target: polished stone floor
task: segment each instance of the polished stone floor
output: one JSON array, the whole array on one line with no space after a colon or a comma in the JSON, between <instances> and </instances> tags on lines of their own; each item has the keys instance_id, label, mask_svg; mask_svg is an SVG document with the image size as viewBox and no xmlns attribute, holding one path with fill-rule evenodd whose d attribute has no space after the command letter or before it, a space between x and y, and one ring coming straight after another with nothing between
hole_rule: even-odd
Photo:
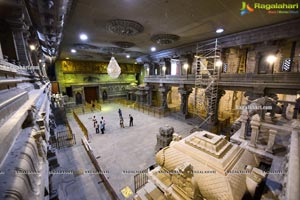
<instances>
[{"instance_id":1,"label":"polished stone floor","mask_svg":"<svg viewBox=\"0 0 300 200\"><path fill-rule=\"evenodd\" d=\"M171 117L158 118L132 109L128 107L124 107L120 105L111 103L102 105L102 111L98 111L91 113L79 114L79 117L88 129L91 135L90 144L92 148L100 166L107 172L106 176L120 198L121 199L125 199L120 191L128 185L134 193L134 176L136 171L142 170L154 164L155 164L155 154L156 136L159 132L159 127L166 125L169 125L174 127L175 132L185 137L193 127L184 121L177 120ZM95 115L98 122L103 115L106 122L106 127L105 134L95 134L95 130L93 125L92 118ZM124 119L125 128L120 128L118 110L120 108L121 108ZM134 120L133 122L134 126L129 127L129 113L133 116Z\"/></svg>"}]
</instances>

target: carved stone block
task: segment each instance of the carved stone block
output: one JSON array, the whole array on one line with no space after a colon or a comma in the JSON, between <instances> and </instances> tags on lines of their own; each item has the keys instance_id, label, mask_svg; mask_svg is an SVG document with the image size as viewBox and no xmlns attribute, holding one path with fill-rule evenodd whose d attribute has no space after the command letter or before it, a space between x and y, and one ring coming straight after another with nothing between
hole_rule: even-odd
<instances>
[{"instance_id":1,"label":"carved stone block","mask_svg":"<svg viewBox=\"0 0 300 200\"><path fill-rule=\"evenodd\" d=\"M163 127L160 127L159 132L159 134L157 134L157 138L156 151L157 151L169 145L172 140L174 131L174 128L170 126L167 125Z\"/></svg>"}]
</instances>

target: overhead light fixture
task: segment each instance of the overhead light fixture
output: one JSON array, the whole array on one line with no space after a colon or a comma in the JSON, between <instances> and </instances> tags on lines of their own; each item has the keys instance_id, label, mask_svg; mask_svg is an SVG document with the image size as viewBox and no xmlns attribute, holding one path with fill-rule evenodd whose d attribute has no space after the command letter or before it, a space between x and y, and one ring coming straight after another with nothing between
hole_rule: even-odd
<instances>
[{"instance_id":1,"label":"overhead light fixture","mask_svg":"<svg viewBox=\"0 0 300 200\"><path fill-rule=\"evenodd\" d=\"M107 70L108 75L112 78L118 78L121 72L121 69L119 65L114 57L111 57L111 59L108 65Z\"/></svg>"},{"instance_id":2,"label":"overhead light fixture","mask_svg":"<svg viewBox=\"0 0 300 200\"><path fill-rule=\"evenodd\" d=\"M130 58L130 55L126 55L126 58Z\"/></svg>"},{"instance_id":3,"label":"overhead light fixture","mask_svg":"<svg viewBox=\"0 0 300 200\"><path fill-rule=\"evenodd\" d=\"M275 55L271 55L267 56L266 60L269 64L273 64L276 60L277 59Z\"/></svg>"},{"instance_id":4,"label":"overhead light fixture","mask_svg":"<svg viewBox=\"0 0 300 200\"><path fill-rule=\"evenodd\" d=\"M155 47L151 47L151 51L153 52L157 50L156 49Z\"/></svg>"},{"instance_id":5,"label":"overhead light fixture","mask_svg":"<svg viewBox=\"0 0 300 200\"><path fill-rule=\"evenodd\" d=\"M64 58L68 60L69 60L69 57Z\"/></svg>"},{"instance_id":6,"label":"overhead light fixture","mask_svg":"<svg viewBox=\"0 0 300 200\"><path fill-rule=\"evenodd\" d=\"M30 44L32 45L29 45L30 50L32 50L32 51L36 50L36 46L34 44Z\"/></svg>"},{"instance_id":7,"label":"overhead light fixture","mask_svg":"<svg viewBox=\"0 0 300 200\"><path fill-rule=\"evenodd\" d=\"M83 34L79 34L81 35L79 36L82 41L86 41L88 38L88 37L85 33L81 33Z\"/></svg>"},{"instance_id":8,"label":"overhead light fixture","mask_svg":"<svg viewBox=\"0 0 300 200\"><path fill-rule=\"evenodd\" d=\"M224 32L224 29L222 28L218 28L216 31L216 33L220 33Z\"/></svg>"},{"instance_id":9,"label":"overhead light fixture","mask_svg":"<svg viewBox=\"0 0 300 200\"><path fill-rule=\"evenodd\" d=\"M222 62L221 60L217 60L215 63L216 68L217 67L221 67L223 63Z\"/></svg>"},{"instance_id":10,"label":"overhead light fixture","mask_svg":"<svg viewBox=\"0 0 300 200\"><path fill-rule=\"evenodd\" d=\"M75 49L71 49L71 53L76 53L77 51Z\"/></svg>"}]
</instances>

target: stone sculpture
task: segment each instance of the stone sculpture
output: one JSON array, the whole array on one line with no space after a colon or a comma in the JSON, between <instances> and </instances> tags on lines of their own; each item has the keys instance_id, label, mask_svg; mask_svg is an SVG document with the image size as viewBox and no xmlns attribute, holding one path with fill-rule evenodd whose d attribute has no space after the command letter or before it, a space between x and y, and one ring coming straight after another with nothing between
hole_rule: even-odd
<instances>
[{"instance_id":1,"label":"stone sculpture","mask_svg":"<svg viewBox=\"0 0 300 200\"><path fill-rule=\"evenodd\" d=\"M169 145L172 140L174 131L174 128L168 125L167 125L163 127L160 127L159 130L159 134L157 134L157 138L156 151L158 151L165 147Z\"/></svg>"}]
</instances>

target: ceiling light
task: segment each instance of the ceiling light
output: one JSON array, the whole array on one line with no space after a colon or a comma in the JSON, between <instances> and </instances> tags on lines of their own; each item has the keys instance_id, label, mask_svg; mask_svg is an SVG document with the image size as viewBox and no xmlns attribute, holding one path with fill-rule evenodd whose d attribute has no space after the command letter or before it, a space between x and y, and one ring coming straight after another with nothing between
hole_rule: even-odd
<instances>
[{"instance_id":1,"label":"ceiling light","mask_svg":"<svg viewBox=\"0 0 300 200\"><path fill-rule=\"evenodd\" d=\"M216 68L217 67L221 67L223 63L222 62L221 60L217 60L215 63Z\"/></svg>"},{"instance_id":2,"label":"ceiling light","mask_svg":"<svg viewBox=\"0 0 300 200\"><path fill-rule=\"evenodd\" d=\"M267 56L266 60L269 64L273 64L276 60L277 59L275 55L271 55Z\"/></svg>"},{"instance_id":3,"label":"ceiling light","mask_svg":"<svg viewBox=\"0 0 300 200\"><path fill-rule=\"evenodd\" d=\"M64 58L68 60L69 60L69 57Z\"/></svg>"},{"instance_id":4,"label":"ceiling light","mask_svg":"<svg viewBox=\"0 0 300 200\"><path fill-rule=\"evenodd\" d=\"M43 60L39 59L39 63L43 62L41 61Z\"/></svg>"},{"instance_id":5,"label":"ceiling light","mask_svg":"<svg viewBox=\"0 0 300 200\"><path fill-rule=\"evenodd\" d=\"M71 53L76 53L77 51L75 49L71 49Z\"/></svg>"},{"instance_id":6,"label":"ceiling light","mask_svg":"<svg viewBox=\"0 0 300 200\"><path fill-rule=\"evenodd\" d=\"M36 49L35 45L31 44L32 45L29 45L30 50L32 50L32 51L36 50Z\"/></svg>"},{"instance_id":7,"label":"ceiling light","mask_svg":"<svg viewBox=\"0 0 300 200\"><path fill-rule=\"evenodd\" d=\"M126 58L130 58L130 55L126 55Z\"/></svg>"},{"instance_id":8,"label":"ceiling light","mask_svg":"<svg viewBox=\"0 0 300 200\"><path fill-rule=\"evenodd\" d=\"M218 28L216 31L216 33L220 33L224 32L224 29L222 28Z\"/></svg>"},{"instance_id":9,"label":"ceiling light","mask_svg":"<svg viewBox=\"0 0 300 200\"><path fill-rule=\"evenodd\" d=\"M80 38L83 42L84 41L88 39L88 36L85 34L84 33L80 34Z\"/></svg>"},{"instance_id":10,"label":"ceiling light","mask_svg":"<svg viewBox=\"0 0 300 200\"><path fill-rule=\"evenodd\" d=\"M151 51L153 52L157 50L156 49L155 47L151 47Z\"/></svg>"}]
</instances>

